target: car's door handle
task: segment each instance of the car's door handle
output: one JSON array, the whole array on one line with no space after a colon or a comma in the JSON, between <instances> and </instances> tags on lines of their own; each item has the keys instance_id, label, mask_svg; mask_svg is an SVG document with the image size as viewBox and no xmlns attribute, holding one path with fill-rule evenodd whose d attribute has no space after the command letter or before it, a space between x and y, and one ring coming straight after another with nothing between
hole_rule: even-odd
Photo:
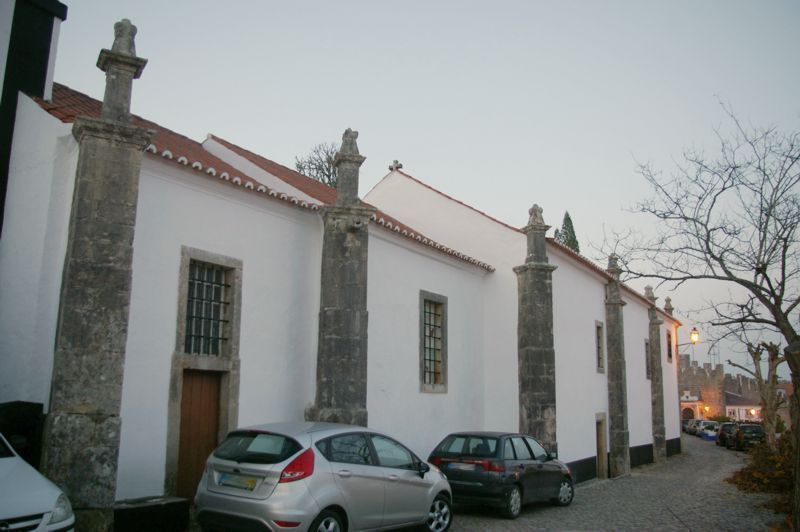
<instances>
[{"instance_id":1,"label":"car's door handle","mask_svg":"<svg viewBox=\"0 0 800 532\"><path fill-rule=\"evenodd\" d=\"M392 474L388 476L388 480L392 481L396 481L399 477L396 475Z\"/></svg>"},{"instance_id":2,"label":"car's door handle","mask_svg":"<svg viewBox=\"0 0 800 532\"><path fill-rule=\"evenodd\" d=\"M351 477L352 473L348 470L340 470L337 472L340 477L347 478Z\"/></svg>"},{"instance_id":3,"label":"car's door handle","mask_svg":"<svg viewBox=\"0 0 800 532\"><path fill-rule=\"evenodd\" d=\"M543 467L542 463L541 465L540 463L537 467L538 469L542 469Z\"/></svg>"}]
</instances>

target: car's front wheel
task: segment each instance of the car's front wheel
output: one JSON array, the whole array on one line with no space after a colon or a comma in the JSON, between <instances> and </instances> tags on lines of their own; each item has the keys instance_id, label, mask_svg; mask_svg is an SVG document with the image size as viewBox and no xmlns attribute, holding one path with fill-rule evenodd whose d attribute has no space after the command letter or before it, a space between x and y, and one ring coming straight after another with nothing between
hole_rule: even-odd
<instances>
[{"instance_id":1,"label":"car's front wheel","mask_svg":"<svg viewBox=\"0 0 800 532\"><path fill-rule=\"evenodd\" d=\"M522 498L520 488L514 485L506 494L504 512L505 516L510 519L515 519L520 515L522 507Z\"/></svg>"},{"instance_id":2,"label":"car's front wheel","mask_svg":"<svg viewBox=\"0 0 800 532\"><path fill-rule=\"evenodd\" d=\"M574 497L574 489L572 481L568 478L564 477L562 480L559 487L559 492L557 497L553 499L553 503L559 506L565 506L569 505L572 501Z\"/></svg>"},{"instance_id":3,"label":"car's front wheel","mask_svg":"<svg viewBox=\"0 0 800 532\"><path fill-rule=\"evenodd\" d=\"M346 530L343 524L343 522L339 514L330 510L323 510L312 523L309 529L310 532L343 532Z\"/></svg>"},{"instance_id":4,"label":"car's front wheel","mask_svg":"<svg viewBox=\"0 0 800 532\"><path fill-rule=\"evenodd\" d=\"M427 529L431 532L444 532L450 528L452 521L452 514L450 502L444 495L438 495L434 500L431 505L426 523Z\"/></svg>"}]
</instances>

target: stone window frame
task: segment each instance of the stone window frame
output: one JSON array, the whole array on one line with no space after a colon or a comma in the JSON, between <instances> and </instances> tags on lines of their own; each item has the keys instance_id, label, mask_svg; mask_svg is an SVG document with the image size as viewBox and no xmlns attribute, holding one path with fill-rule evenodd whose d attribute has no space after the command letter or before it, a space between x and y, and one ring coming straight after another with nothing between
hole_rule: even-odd
<instances>
[{"instance_id":1,"label":"stone window frame","mask_svg":"<svg viewBox=\"0 0 800 532\"><path fill-rule=\"evenodd\" d=\"M666 333L667 360L668 364L673 362L673 336L671 330L667 330Z\"/></svg>"},{"instance_id":2,"label":"stone window frame","mask_svg":"<svg viewBox=\"0 0 800 532\"><path fill-rule=\"evenodd\" d=\"M419 369L420 391L424 393L446 393L448 384L448 298L443 295L423 290L420 290L419 295ZM441 351L442 365L442 384L426 384L424 379L425 369L425 352L424 341L425 335L424 308L426 300L441 304L443 309L442 316L442 347Z\"/></svg>"},{"instance_id":3,"label":"stone window frame","mask_svg":"<svg viewBox=\"0 0 800 532\"><path fill-rule=\"evenodd\" d=\"M652 367L651 348L650 341L647 337L644 340L645 350L644 348L645 358L645 372L646 380L652 380Z\"/></svg>"},{"instance_id":4,"label":"stone window frame","mask_svg":"<svg viewBox=\"0 0 800 532\"><path fill-rule=\"evenodd\" d=\"M594 330L595 334L595 357L597 373L605 373L606 348L605 343L605 326L603 322L595 320L595 326Z\"/></svg>"},{"instance_id":5,"label":"stone window frame","mask_svg":"<svg viewBox=\"0 0 800 532\"><path fill-rule=\"evenodd\" d=\"M218 442L231 430L237 427L238 419L238 406L240 375L239 345L241 314L243 260L187 246L182 246L178 278L177 321L175 346L172 354L168 406L168 418L166 460L165 493L172 496L176 493L180 436L181 410L184 370L193 370L220 373L220 414L218 436ZM225 268L230 274L226 280L230 285L229 324L227 344L220 355L189 354L185 352L186 306L188 295L189 270L192 260L208 263Z\"/></svg>"}]
</instances>

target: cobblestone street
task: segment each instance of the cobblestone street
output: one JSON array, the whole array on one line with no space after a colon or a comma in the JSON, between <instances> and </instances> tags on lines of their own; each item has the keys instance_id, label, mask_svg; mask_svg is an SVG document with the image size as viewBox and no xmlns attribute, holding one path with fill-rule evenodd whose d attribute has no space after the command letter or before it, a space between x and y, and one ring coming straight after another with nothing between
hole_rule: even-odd
<instances>
[{"instance_id":1,"label":"cobblestone street","mask_svg":"<svg viewBox=\"0 0 800 532\"><path fill-rule=\"evenodd\" d=\"M453 530L460 531L495 530L499 531L564 530L765 530L771 525L782 520L784 516L761 508L760 504L769 498L765 495L744 493L724 480L743 465L746 457L744 453L726 450L694 436L683 435L682 440L683 453L669 458L665 466L648 465L634 469L630 476L612 480L590 481L577 486L574 501L570 507L560 508L544 504L527 505L518 519L513 521L504 519L488 509L457 507Z\"/></svg>"}]
</instances>

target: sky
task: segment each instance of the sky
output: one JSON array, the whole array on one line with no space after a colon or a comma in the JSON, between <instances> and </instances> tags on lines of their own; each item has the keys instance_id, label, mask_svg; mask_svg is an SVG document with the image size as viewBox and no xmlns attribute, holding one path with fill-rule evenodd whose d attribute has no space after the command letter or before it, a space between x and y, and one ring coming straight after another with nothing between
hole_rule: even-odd
<instances>
[{"instance_id":1,"label":"sky","mask_svg":"<svg viewBox=\"0 0 800 532\"><path fill-rule=\"evenodd\" d=\"M127 17L138 27L136 54L149 60L141 78L134 83L131 111L201 142L210 132L289 167L319 142L338 142L347 127L359 130L359 151L368 158L360 170L362 197L387 173L394 158L404 164L403 170L426 183L513 226L525 226L531 204L542 205L546 221L557 228L568 209L584 254L594 259L605 233L652 223L628 211L649 193L643 178L636 173L637 162L648 162L668 174L685 148L699 147L713 154L717 128L724 133L732 126L719 102L729 105L743 121L759 126L774 125L784 130L800 130L800 1L683 0L655 1L331 1L63 0L70 9L60 31L55 80L102 100L105 79L95 65L100 49L112 46L114 22ZM700 286L662 293L681 311L700 306L717 288ZM702 344L695 347L694 358L707 362ZM693 323L683 312L685 335Z\"/></svg>"}]
</instances>

